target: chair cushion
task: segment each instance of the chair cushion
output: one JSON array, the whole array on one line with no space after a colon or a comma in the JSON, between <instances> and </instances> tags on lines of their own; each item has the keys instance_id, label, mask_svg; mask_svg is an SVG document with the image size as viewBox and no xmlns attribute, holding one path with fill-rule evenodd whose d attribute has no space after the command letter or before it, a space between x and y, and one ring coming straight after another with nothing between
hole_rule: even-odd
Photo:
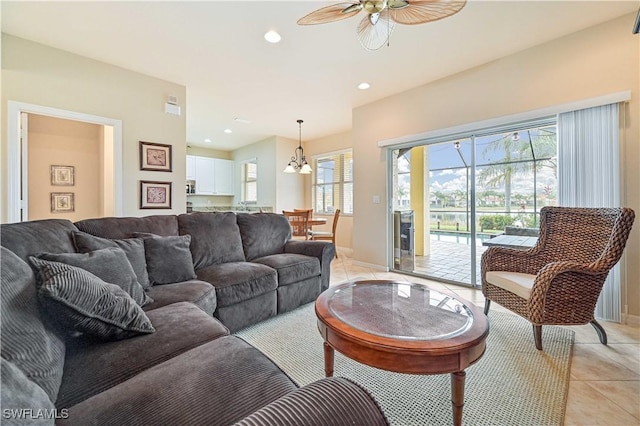
<instances>
[{"instance_id":1,"label":"chair cushion","mask_svg":"<svg viewBox=\"0 0 640 426\"><path fill-rule=\"evenodd\" d=\"M123 290L118 285L106 283L86 270L62 263L44 260L31 256L30 260L33 266L38 269L38 297L50 317L71 336L75 337L80 334L105 340L118 340L155 331L149 319L139 305Z\"/></svg>"},{"instance_id":2,"label":"chair cushion","mask_svg":"<svg viewBox=\"0 0 640 426\"><path fill-rule=\"evenodd\" d=\"M153 234L136 232L133 235L144 239L145 249L145 254L149 278L152 285L168 284L191 280L196 278L191 252L189 247L191 240L190 235L175 236L161 236Z\"/></svg>"},{"instance_id":3,"label":"chair cushion","mask_svg":"<svg viewBox=\"0 0 640 426\"><path fill-rule=\"evenodd\" d=\"M238 213L237 217L237 221L242 239L246 260L251 261L257 258L284 252L284 247L291 235L291 227L288 220L283 215L268 213Z\"/></svg>"},{"instance_id":4,"label":"chair cushion","mask_svg":"<svg viewBox=\"0 0 640 426\"><path fill-rule=\"evenodd\" d=\"M198 280L190 280L190 281L154 286L147 290L148 294L154 299L154 302L144 307L145 311L156 309L168 305L179 302L190 302L194 304L209 315L213 315L217 306L216 292L214 286L206 282Z\"/></svg>"},{"instance_id":5,"label":"chair cushion","mask_svg":"<svg viewBox=\"0 0 640 426\"><path fill-rule=\"evenodd\" d=\"M1 232L0 241L2 245L10 250L27 263L30 256L37 252L64 253L76 252L71 233L78 230L69 220L59 219L48 219L8 224L2 224L0 227Z\"/></svg>"},{"instance_id":6,"label":"chair cushion","mask_svg":"<svg viewBox=\"0 0 640 426\"><path fill-rule=\"evenodd\" d=\"M198 212L194 213L178 215L179 231L181 235L187 234L191 235L191 243L190 247L193 258L194 268L198 269L217 264L231 262L240 262L245 260L241 238L235 214L231 212Z\"/></svg>"},{"instance_id":7,"label":"chair cushion","mask_svg":"<svg viewBox=\"0 0 640 426\"><path fill-rule=\"evenodd\" d=\"M113 239L119 239L130 238L134 232L141 232L150 233L163 236L174 236L178 235L178 225L177 216L173 215L154 215L143 217L110 217L90 219L86 219L75 223L77 230L83 231L96 236Z\"/></svg>"},{"instance_id":8,"label":"chair cushion","mask_svg":"<svg viewBox=\"0 0 640 426\"><path fill-rule=\"evenodd\" d=\"M60 408L69 407L123 382L150 368L198 346L228 334L225 326L190 303L183 302L170 305L147 312L149 318L153 323L157 332L125 340L97 343L80 341L78 345L69 347L65 364L65 371L56 404ZM216 374L214 369L205 373Z\"/></svg>"},{"instance_id":9,"label":"chair cushion","mask_svg":"<svg viewBox=\"0 0 640 426\"><path fill-rule=\"evenodd\" d=\"M36 279L32 268L11 251L2 246L0 256L0 278L1 288L0 292L1 332L1 342L0 347L1 357L11 362L25 374L27 378L42 388L52 401L56 400L62 379L65 354L65 341L50 324L44 321L39 311L36 289Z\"/></svg>"},{"instance_id":10,"label":"chair cushion","mask_svg":"<svg viewBox=\"0 0 640 426\"><path fill-rule=\"evenodd\" d=\"M271 291L275 291L277 287L277 274L276 270L265 265L255 263L243 262L232 262L207 267L197 271L198 279L211 283L216 289L216 295L218 308L235 304L247 300L251 299Z\"/></svg>"},{"instance_id":11,"label":"chair cushion","mask_svg":"<svg viewBox=\"0 0 640 426\"><path fill-rule=\"evenodd\" d=\"M85 270L96 276L106 283L117 285L133 298L138 305L143 306L153 301L147 296L123 250L117 247L109 247L86 253L37 253L36 257L47 261L64 263Z\"/></svg>"},{"instance_id":12,"label":"chair cushion","mask_svg":"<svg viewBox=\"0 0 640 426\"><path fill-rule=\"evenodd\" d=\"M297 254L285 253L283 254L277 254L258 258L253 260L253 262L263 264L276 269L278 276L278 285L281 286L297 282L320 275L320 263L318 258Z\"/></svg>"},{"instance_id":13,"label":"chair cushion","mask_svg":"<svg viewBox=\"0 0 640 426\"><path fill-rule=\"evenodd\" d=\"M111 247L118 247L124 251L137 277L138 281L145 290L151 286L148 275L145 254L144 241L140 238L118 239L108 239L94 236L85 232L77 231L72 232L76 250L81 253L86 253L100 249Z\"/></svg>"},{"instance_id":14,"label":"chair cushion","mask_svg":"<svg viewBox=\"0 0 640 426\"><path fill-rule=\"evenodd\" d=\"M536 275L502 271L488 271L486 274L486 281L495 286L502 288L523 298L528 300L529 299Z\"/></svg>"}]
</instances>

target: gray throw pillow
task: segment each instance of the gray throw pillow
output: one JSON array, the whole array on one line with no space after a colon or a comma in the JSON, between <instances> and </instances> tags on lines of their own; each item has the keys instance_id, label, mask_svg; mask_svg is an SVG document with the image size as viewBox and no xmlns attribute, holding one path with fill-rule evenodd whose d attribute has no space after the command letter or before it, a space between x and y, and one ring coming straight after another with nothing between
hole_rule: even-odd
<instances>
[{"instance_id":1,"label":"gray throw pillow","mask_svg":"<svg viewBox=\"0 0 640 426\"><path fill-rule=\"evenodd\" d=\"M1 357L1 379L2 385L1 400L1 404L3 411L2 425L54 425L54 419L37 415L46 409L48 413L53 413L55 407L43 389L28 379L21 370L12 363ZM14 410L22 410L23 418L13 418L6 416L6 412L11 413ZM59 415L64 416L62 409ZM31 411L23 411L26 409Z\"/></svg>"},{"instance_id":2,"label":"gray throw pillow","mask_svg":"<svg viewBox=\"0 0 640 426\"><path fill-rule=\"evenodd\" d=\"M107 283L84 269L58 262L46 260L31 256L29 260L38 271L38 296L47 313L71 336L85 335L105 340L119 340L141 334L149 334L155 331L149 319L139 305L119 286Z\"/></svg>"},{"instance_id":3,"label":"gray throw pillow","mask_svg":"<svg viewBox=\"0 0 640 426\"><path fill-rule=\"evenodd\" d=\"M173 236L159 236L154 234L144 233L134 233L134 237L140 237L144 239L145 247L145 252L149 277L152 285L167 284L174 283L196 279L190 247L191 235Z\"/></svg>"},{"instance_id":4,"label":"gray throw pillow","mask_svg":"<svg viewBox=\"0 0 640 426\"><path fill-rule=\"evenodd\" d=\"M154 301L144 292L144 290L138 281L135 273L123 250L117 247L110 247L93 251L89 253L40 253L35 256L39 258L50 261L59 262L84 269L108 283L117 285L127 292L141 307Z\"/></svg>"},{"instance_id":5,"label":"gray throw pillow","mask_svg":"<svg viewBox=\"0 0 640 426\"><path fill-rule=\"evenodd\" d=\"M2 246L0 254L0 301L0 311L2 315L0 352L2 357L12 363L23 372L26 377L44 390L52 402L56 401L62 379L65 354L65 345L63 337L43 319L39 310L36 289L36 280L34 272L28 264L11 251ZM5 386L3 377L2 394L4 407Z\"/></svg>"},{"instance_id":6,"label":"gray throw pillow","mask_svg":"<svg viewBox=\"0 0 640 426\"><path fill-rule=\"evenodd\" d=\"M110 247L118 247L123 250L133 269L141 286L146 289L151 286L148 275L145 254L144 242L141 238L119 239L108 239L99 237L80 231L73 231L74 243L77 251L81 253L86 253L97 250Z\"/></svg>"}]
</instances>

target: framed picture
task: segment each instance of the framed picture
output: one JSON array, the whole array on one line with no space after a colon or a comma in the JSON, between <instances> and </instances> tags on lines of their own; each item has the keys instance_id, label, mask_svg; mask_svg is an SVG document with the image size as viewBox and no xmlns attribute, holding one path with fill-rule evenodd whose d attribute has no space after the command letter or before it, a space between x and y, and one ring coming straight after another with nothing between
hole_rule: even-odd
<instances>
[{"instance_id":1,"label":"framed picture","mask_svg":"<svg viewBox=\"0 0 640 426\"><path fill-rule=\"evenodd\" d=\"M143 170L172 172L172 146L170 145L152 143L140 141L139 143L140 149L140 169Z\"/></svg>"},{"instance_id":2,"label":"framed picture","mask_svg":"<svg viewBox=\"0 0 640 426\"><path fill-rule=\"evenodd\" d=\"M171 198L172 182L143 181L140 181L140 192L141 196L140 209L171 209Z\"/></svg>"},{"instance_id":3,"label":"framed picture","mask_svg":"<svg viewBox=\"0 0 640 426\"><path fill-rule=\"evenodd\" d=\"M51 181L51 185L60 186L74 186L74 166L50 165Z\"/></svg>"},{"instance_id":4,"label":"framed picture","mask_svg":"<svg viewBox=\"0 0 640 426\"><path fill-rule=\"evenodd\" d=\"M64 193L53 192L51 195L51 213L59 213L74 212L74 193Z\"/></svg>"}]
</instances>

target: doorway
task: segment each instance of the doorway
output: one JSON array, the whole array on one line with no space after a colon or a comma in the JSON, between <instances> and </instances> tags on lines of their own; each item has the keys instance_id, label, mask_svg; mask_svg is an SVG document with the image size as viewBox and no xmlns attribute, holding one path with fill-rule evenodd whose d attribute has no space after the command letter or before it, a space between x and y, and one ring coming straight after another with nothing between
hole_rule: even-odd
<instances>
[{"instance_id":1,"label":"doorway","mask_svg":"<svg viewBox=\"0 0 640 426\"><path fill-rule=\"evenodd\" d=\"M122 192L121 188L122 164L122 121L41 106L9 101L8 110L9 116L8 125L9 129L7 169L7 223L48 218L59 218L75 221L91 217L118 216L122 211Z\"/></svg>"}]
</instances>

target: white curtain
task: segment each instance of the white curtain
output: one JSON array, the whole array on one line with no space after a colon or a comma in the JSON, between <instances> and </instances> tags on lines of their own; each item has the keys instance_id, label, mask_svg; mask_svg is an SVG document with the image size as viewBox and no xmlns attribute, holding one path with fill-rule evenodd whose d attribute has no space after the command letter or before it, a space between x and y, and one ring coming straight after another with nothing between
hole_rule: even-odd
<instances>
[{"instance_id":1,"label":"white curtain","mask_svg":"<svg viewBox=\"0 0 640 426\"><path fill-rule=\"evenodd\" d=\"M578 207L620 207L619 118L619 103L558 114L558 201L561 206ZM605 283L596 308L595 316L607 320L621 322L621 282L620 265L618 264L611 271Z\"/></svg>"}]
</instances>

